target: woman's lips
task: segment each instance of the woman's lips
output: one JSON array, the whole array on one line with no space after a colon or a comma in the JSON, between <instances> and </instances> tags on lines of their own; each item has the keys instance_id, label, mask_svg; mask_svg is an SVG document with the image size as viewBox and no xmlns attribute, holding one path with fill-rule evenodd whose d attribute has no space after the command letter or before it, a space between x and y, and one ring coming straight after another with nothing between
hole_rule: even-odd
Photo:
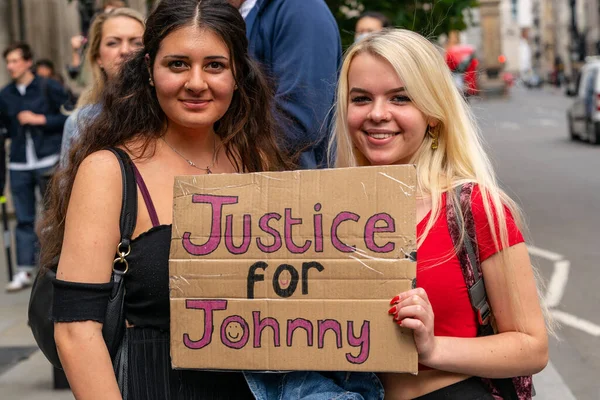
<instances>
[{"instance_id":1,"label":"woman's lips","mask_svg":"<svg viewBox=\"0 0 600 400\"><path fill-rule=\"evenodd\" d=\"M401 133L399 132L380 130L366 130L362 132L366 135L368 141L373 144L378 145L384 145L392 141L394 137Z\"/></svg>"},{"instance_id":2,"label":"woman's lips","mask_svg":"<svg viewBox=\"0 0 600 400\"><path fill-rule=\"evenodd\" d=\"M180 100L185 108L192 110L200 110L206 108L210 102L210 100Z\"/></svg>"}]
</instances>

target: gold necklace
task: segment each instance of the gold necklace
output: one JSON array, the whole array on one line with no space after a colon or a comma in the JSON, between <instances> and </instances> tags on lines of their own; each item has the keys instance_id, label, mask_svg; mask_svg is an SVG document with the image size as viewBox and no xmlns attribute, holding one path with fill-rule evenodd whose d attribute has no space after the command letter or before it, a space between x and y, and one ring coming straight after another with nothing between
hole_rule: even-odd
<instances>
[{"instance_id":1,"label":"gold necklace","mask_svg":"<svg viewBox=\"0 0 600 400\"><path fill-rule=\"evenodd\" d=\"M213 140L213 160L211 165L204 168L199 166L191 160L187 158L176 149L168 143L164 137L160 138L166 143L169 148L188 163L190 166L200 170L202 170L206 172L206 174L211 174L213 173L211 169L213 168L216 160L216 140L217 139Z\"/></svg>"}]
</instances>

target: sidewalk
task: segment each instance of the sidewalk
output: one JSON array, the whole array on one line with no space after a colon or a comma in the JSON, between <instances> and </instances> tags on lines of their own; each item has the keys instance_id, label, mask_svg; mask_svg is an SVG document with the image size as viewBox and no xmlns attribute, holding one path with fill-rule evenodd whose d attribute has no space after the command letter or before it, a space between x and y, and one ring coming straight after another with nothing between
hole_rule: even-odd
<instances>
[{"instance_id":1,"label":"sidewalk","mask_svg":"<svg viewBox=\"0 0 600 400\"><path fill-rule=\"evenodd\" d=\"M27 310L30 291L26 290L17 293L9 294L4 291L7 277L4 254L0 258L0 394L0 398L14 400L70 400L74 398L69 390L54 390L52 367L39 350L34 350L36 345L27 323ZM18 362L21 357L28 357Z\"/></svg>"}]
</instances>

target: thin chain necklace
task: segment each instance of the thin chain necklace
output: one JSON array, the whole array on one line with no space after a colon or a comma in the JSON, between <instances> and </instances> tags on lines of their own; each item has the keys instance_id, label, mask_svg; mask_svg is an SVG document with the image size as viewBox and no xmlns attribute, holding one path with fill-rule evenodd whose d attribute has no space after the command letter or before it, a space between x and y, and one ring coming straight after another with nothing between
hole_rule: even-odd
<instances>
[{"instance_id":1,"label":"thin chain necklace","mask_svg":"<svg viewBox=\"0 0 600 400\"><path fill-rule=\"evenodd\" d=\"M206 174L213 174L212 169L214 166L216 158L216 138L213 142L213 160L211 165L204 168L200 167L191 160L187 158L176 149L168 143L164 137L160 137L167 145L170 148L179 156L187 162L190 166L195 168L206 172Z\"/></svg>"}]
</instances>

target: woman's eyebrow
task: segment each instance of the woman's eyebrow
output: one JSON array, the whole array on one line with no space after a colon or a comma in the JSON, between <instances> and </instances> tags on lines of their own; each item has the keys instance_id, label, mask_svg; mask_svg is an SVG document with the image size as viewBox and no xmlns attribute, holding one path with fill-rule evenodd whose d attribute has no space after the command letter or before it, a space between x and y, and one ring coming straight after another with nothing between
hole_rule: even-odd
<instances>
[{"instance_id":1,"label":"woman's eyebrow","mask_svg":"<svg viewBox=\"0 0 600 400\"><path fill-rule=\"evenodd\" d=\"M359 93L364 93L366 94L371 93L368 90L357 87L353 87L350 91L350 93L356 92ZM385 92L385 94L395 93L397 92L401 92L405 91L405 87L399 87L397 88L391 89Z\"/></svg>"}]
</instances>

